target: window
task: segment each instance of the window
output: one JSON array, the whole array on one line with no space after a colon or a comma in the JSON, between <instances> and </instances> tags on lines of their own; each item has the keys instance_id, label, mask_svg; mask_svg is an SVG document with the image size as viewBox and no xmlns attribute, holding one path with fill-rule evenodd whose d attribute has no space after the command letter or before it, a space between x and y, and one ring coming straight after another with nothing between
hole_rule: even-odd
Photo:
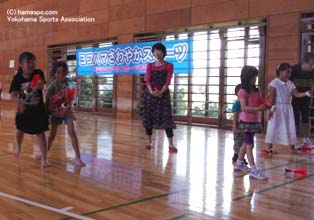
<instances>
[{"instance_id":1,"label":"window","mask_svg":"<svg viewBox=\"0 0 314 220\"><path fill-rule=\"evenodd\" d=\"M302 34L301 32L302 37L301 48L301 54L300 58L302 58L302 55L307 52L311 52L314 53L314 13L310 13L302 15L301 24L301 28Z\"/></svg>"},{"instance_id":2,"label":"window","mask_svg":"<svg viewBox=\"0 0 314 220\"><path fill-rule=\"evenodd\" d=\"M113 40L111 41L107 41L94 43L84 44L78 44L68 45L56 47L52 47L48 48L49 66L50 78L53 78L51 71L52 64L59 59L66 60L69 69L68 73L68 77L73 81L76 87L76 94L77 110L81 111L98 112L103 113L114 114L114 108L113 104L114 94L114 84L115 78L113 74L104 75L100 76L78 76L76 70L76 49L83 48L104 47L111 46L117 42Z\"/></svg>"},{"instance_id":3,"label":"window","mask_svg":"<svg viewBox=\"0 0 314 220\"><path fill-rule=\"evenodd\" d=\"M242 27L224 28L163 35L159 35L135 38L137 42L163 39L168 40L179 39L191 37L193 46L192 58L191 62L193 67L191 74L175 74L169 88L171 92L173 111L176 120L190 124L196 124L198 123L214 125L220 127L224 127L231 124L232 115L231 111L232 105L236 98L234 91L235 86L240 83L240 76L241 68L245 65L252 65L257 67L260 71L259 77L259 82L264 82L264 61L265 37L264 39L265 24L243 26ZM143 75L134 77L135 84L134 101L135 107L134 111L136 116L142 106L142 99L145 88L145 77Z\"/></svg>"}]
</instances>

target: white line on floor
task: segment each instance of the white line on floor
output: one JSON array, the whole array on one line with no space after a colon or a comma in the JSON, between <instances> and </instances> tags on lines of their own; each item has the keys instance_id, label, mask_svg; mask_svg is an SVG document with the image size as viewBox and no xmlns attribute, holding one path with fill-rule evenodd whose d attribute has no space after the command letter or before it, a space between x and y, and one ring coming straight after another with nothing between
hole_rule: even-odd
<instances>
[{"instance_id":1,"label":"white line on floor","mask_svg":"<svg viewBox=\"0 0 314 220\"><path fill-rule=\"evenodd\" d=\"M67 211L68 211L74 208L73 206L67 206L69 207L65 207L60 210Z\"/></svg>"},{"instance_id":2,"label":"white line on floor","mask_svg":"<svg viewBox=\"0 0 314 220\"><path fill-rule=\"evenodd\" d=\"M0 196L7 198L24 203L30 205L34 206L51 211L52 212L53 212L68 216L82 220L96 220L85 216L84 216L69 212L68 211L63 209L59 209L49 206L35 202L15 196L1 192L0 191ZM69 208L71 207L67 207L65 208ZM72 206L71 208L73 208Z\"/></svg>"}]
</instances>

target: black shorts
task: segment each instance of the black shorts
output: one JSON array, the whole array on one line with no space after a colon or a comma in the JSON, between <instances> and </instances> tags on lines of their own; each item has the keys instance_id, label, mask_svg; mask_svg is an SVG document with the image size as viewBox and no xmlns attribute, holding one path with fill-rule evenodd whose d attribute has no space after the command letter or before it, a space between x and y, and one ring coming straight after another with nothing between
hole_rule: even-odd
<instances>
[{"instance_id":1,"label":"black shorts","mask_svg":"<svg viewBox=\"0 0 314 220\"><path fill-rule=\"evenodd\" d=\"M26 107L24 112L22 113L16 113L16 116L15 121L17 130L23 131L25 133L33 135L35 134L39 134L48 130L48 124L49 126L48 119L48 115L45 110L43 103L42 105L34 106L28 106Z\"/></svg>"},{"instance_id":2,"label":"black shorts","mask_svg":"<svg viewBox=\"0 0 314 220\"><path fill-rule=\"evenodd\" d=\"M302 118L302 123L308 123L310 122L309 117L309 98L305 97L303 98L294 98L292 102L293 110L294 112L295 124L298 125L300 120L300 114Z\"/></svg>"}]
</instances>

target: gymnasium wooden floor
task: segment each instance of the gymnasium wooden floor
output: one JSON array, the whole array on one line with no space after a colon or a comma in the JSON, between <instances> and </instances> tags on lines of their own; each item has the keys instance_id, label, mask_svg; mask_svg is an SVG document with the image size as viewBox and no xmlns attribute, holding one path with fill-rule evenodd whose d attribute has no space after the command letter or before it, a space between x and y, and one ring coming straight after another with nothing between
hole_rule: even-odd
<instances>
[{"instance_id":1,"label":"gymnasium wooden floor","mask_svg":"<svg viewBox=\"0 0 314 220\"><path fill-rule=\"evenodd\" d=\"M0 219L13 220L55 220L76 219L89 220L93 219L110 220L139 220L161 219L165 220L184 219L264 219L281 220L314 219L314 160L311 154L292 155L285 147L278 147L279 154L272 157L264 157L261 153L263 142L263 135L257 136L256 162L271 179L267 181L250 180L246 173L234 173L231 162L233 141L232 132L201 127L180 125L175 132L175 143L179 150L177 154L168 154L166 138L163 132L157 132L155 138L155 150L144 150L145 139L144 131L139 122L130 123L118 122L105 117L82 114L77 116L77 124L82 156L87 166L81 169L74 167L74 155L69 138L64 128L60 129L55 143L49 155L49 160L52 166L41 170L39 162L31 158L35 138L26 136L22 153L19 161L13 157L12 152L15 148L14 110L1 104L0 135ZM303 167L308 169L307 175L302 177L283 173L286 167L292 168Z\"/></svg>"}]
</instances>

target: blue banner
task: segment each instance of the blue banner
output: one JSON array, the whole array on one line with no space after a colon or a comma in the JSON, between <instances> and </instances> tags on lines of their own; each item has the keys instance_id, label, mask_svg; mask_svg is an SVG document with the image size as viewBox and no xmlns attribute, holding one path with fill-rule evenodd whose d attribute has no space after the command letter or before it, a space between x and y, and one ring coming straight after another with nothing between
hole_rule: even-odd
<instances>
[{"instance_id":1,"label":"blue banner","mask_svg":"<svg viewBox=\"0 0 314 220\"><path fill-rule=\"evenodd\" d=\"M116 45L100 48L76 49L77 70L78 76L89 75L123 74L144 74L146 71L146 65L149 63L154 61L155 59L151 51L152 47L157 41L155 42L134 43L128 44ZM165 60L174 64L174 74L183 73L187 74L191 73L192 65L191 59L192 55L192 47L191 38L186 38L188 39L158 41L165 45L167 49L167 55Z\"/></svg>"}]
</instances>

